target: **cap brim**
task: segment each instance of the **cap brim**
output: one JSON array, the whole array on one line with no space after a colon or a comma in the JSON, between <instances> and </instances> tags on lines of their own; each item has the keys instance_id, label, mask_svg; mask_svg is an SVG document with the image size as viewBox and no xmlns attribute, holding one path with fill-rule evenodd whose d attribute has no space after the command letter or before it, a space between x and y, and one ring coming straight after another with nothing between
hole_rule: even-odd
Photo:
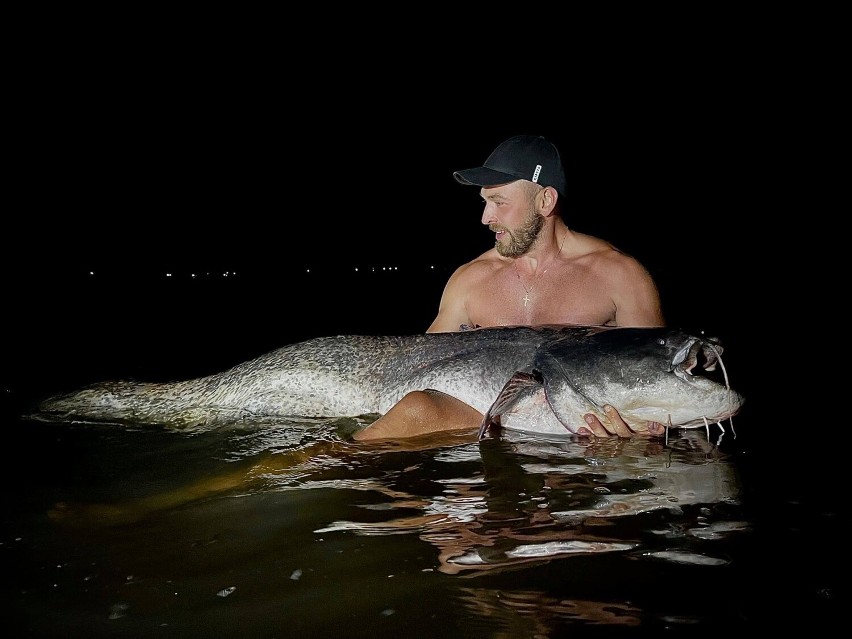
<instances>
[{"instance_id":1,"label":"cap brim","mask_svg":"<svg viewBox=\"0 0 852 639\"><path fill-rule=\"evenodd\" d=\"M520 179L519 177L484 167L478 167L454 172L453 176L460 184L483 186L494 186L516 181Z\"/></svg>"}]
</instances>

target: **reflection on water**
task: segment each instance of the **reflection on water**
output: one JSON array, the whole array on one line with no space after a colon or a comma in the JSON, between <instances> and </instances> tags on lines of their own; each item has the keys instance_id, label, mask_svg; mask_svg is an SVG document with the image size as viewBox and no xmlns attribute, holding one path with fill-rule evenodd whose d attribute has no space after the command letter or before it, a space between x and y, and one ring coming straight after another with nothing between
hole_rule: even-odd
<instances>
[{"instance_id":1,"label":"reflection on water","mask_svg":"<svg viewBox=\"0 0 852 639\"><path fill-rule=\"evenodd\" d=\"M703 434L688 431L664 448L661 443L639 439L588 443L526 439L511 441L489 440L436 453L431 461L444 467L433 471L434 486L429 495L401 493L393 486L378 487L374 478L368 482L368 490L379 490L391 498L381 507L388 515L385 520L335 521L316 532L351 531L361 534L388 534L401 531L415 532L438 548L439 570L450 575L470 570L492 571L522 564L534 564L575 555L630 551L641 554L644 545L634 529L620 520L663 508L680 516L678 535L667 522L664 529L644 532L664 537L669 544L697 529L739 531L747 525L726 520L726 511L713 506L737 504L738 488L734 469L715 448L702 440ZM704 504L700 519L692 519L684 513L684 506ZM692 561L709 563L715 560L697 555Z\"/></svg>"},{"instance_id":2,"label":"reflection on water","mask_svg":"<svg viewBox=\"0 0 852 639\"><path fill-rule=\"evenodd\" d=\"M417 636L551 636L567 629L599 625L656 630L675 627L729 628L761 617L748 593L757 579L753 517L743 499L736 442L729 433L719 445L702 430L671 434L667 442L643 439L590 442L512 437L474 442L469 435L448 434L396 444L366 444L347 437L363 424L349 419L326 424L319 420L199 434L70 425L9 424L27 437L18 449L32 458L25 489L20 478L7 477L11 516L4 520L2 542L6 602L25 635L143 636L166 630L182 636L313 636L345 630L348 636L381 636L416 631Z\"/></svg>"}]
</instances>

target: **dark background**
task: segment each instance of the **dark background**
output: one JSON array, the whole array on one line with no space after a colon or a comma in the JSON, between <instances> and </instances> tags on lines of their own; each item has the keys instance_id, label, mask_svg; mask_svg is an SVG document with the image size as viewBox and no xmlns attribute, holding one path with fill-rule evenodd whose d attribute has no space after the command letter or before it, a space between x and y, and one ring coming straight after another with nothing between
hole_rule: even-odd
<instances>
[{"instance_id":1,"label":"dark background","mask_svg":"<svg viewBox=\"0 0 852 639\"><path fill-rule=\"evenodd\" d=\"M462 263L488 247L494 239L481 226L478 193L453 182L452 171L481 164L498 142L520 133L545 135L561 148L571 190L565 216L570 227L605 237L657 270L693 269L735 259L757 236L751 229L774 217L775 197L787 202L799 182L789 179L809 164L799 151L813 133L790 125L798 115L790 101L789 66L727 51L666 52L659 43L626 41L606 53L603 42L577 60L534 67L506 65L498 72L475 72L457 64L468 56L436 46L423 50L423 34L381 38L374 43L339 41L336 55L296 49L283 34L272 41L260 33L205 31L200 24L184 34L164 21L145 30L140 16L135 28L87 29L70 34L59 22L36 31L13 84L9 181L13 195L7 219L12 274L87 270L134 275L162 272L232 271L269 273L344 265Z\"/></svg>"}]
</instances>

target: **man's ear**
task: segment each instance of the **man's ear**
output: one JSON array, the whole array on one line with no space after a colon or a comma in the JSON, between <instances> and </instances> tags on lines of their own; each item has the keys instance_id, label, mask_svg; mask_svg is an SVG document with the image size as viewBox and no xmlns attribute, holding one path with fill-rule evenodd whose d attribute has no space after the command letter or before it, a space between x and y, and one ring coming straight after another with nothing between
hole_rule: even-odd
<instances>
[{"instance_id":1,"label":"man's ear","mask_svg":"<svg viewBox=\"0 0 852 639\"><path fill-rule=\"evenodd\" d=\"M557 191L553 187L547 186L542 189L538 194L539 206L539 210L544 217L548 217L554 213L559 195Z\"/></svg>"}]
</instances>

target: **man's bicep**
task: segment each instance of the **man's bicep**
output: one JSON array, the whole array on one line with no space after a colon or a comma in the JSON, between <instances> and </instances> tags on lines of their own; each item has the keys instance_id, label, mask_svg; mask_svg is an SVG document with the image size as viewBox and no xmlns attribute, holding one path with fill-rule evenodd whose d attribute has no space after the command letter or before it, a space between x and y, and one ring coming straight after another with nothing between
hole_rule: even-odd
<instances>
[{"instance_id":1,"label":"man's bicep","mask_svg":"<svg viewBox=\"0 0 852 639\"><path fill-rule=\"evenodd\" d=\"M469 323L464 299L463 288L458 278L454 276L450 279L445 288L440 301L438 314L426 332L454 332L460 330L459 325Z\"/></svg>"},{"instance_id":2,"label":"man's bicep","mask_svg":"<svg viewBox=\"0 0 852 639\"><path fill-rule=\"evenodd\" d=\"M616 326L664 326L665 324L659 292L652 278L643 270L637 273L628 286L623 289L615 300L616 306Z\"/></svg>"},{"instance_id":3,"label":"man's bicep","mask_svg":"<svg viewBox=\"0 0 852 639\"><path fill-rule=\"evenodd\" d=\"M468 323L466 313L460 313L451 306L444 305L443 303L439 309L439 313L426 332L452 332L459 331L462 324Z\"/></svg>"}]
</instances>

